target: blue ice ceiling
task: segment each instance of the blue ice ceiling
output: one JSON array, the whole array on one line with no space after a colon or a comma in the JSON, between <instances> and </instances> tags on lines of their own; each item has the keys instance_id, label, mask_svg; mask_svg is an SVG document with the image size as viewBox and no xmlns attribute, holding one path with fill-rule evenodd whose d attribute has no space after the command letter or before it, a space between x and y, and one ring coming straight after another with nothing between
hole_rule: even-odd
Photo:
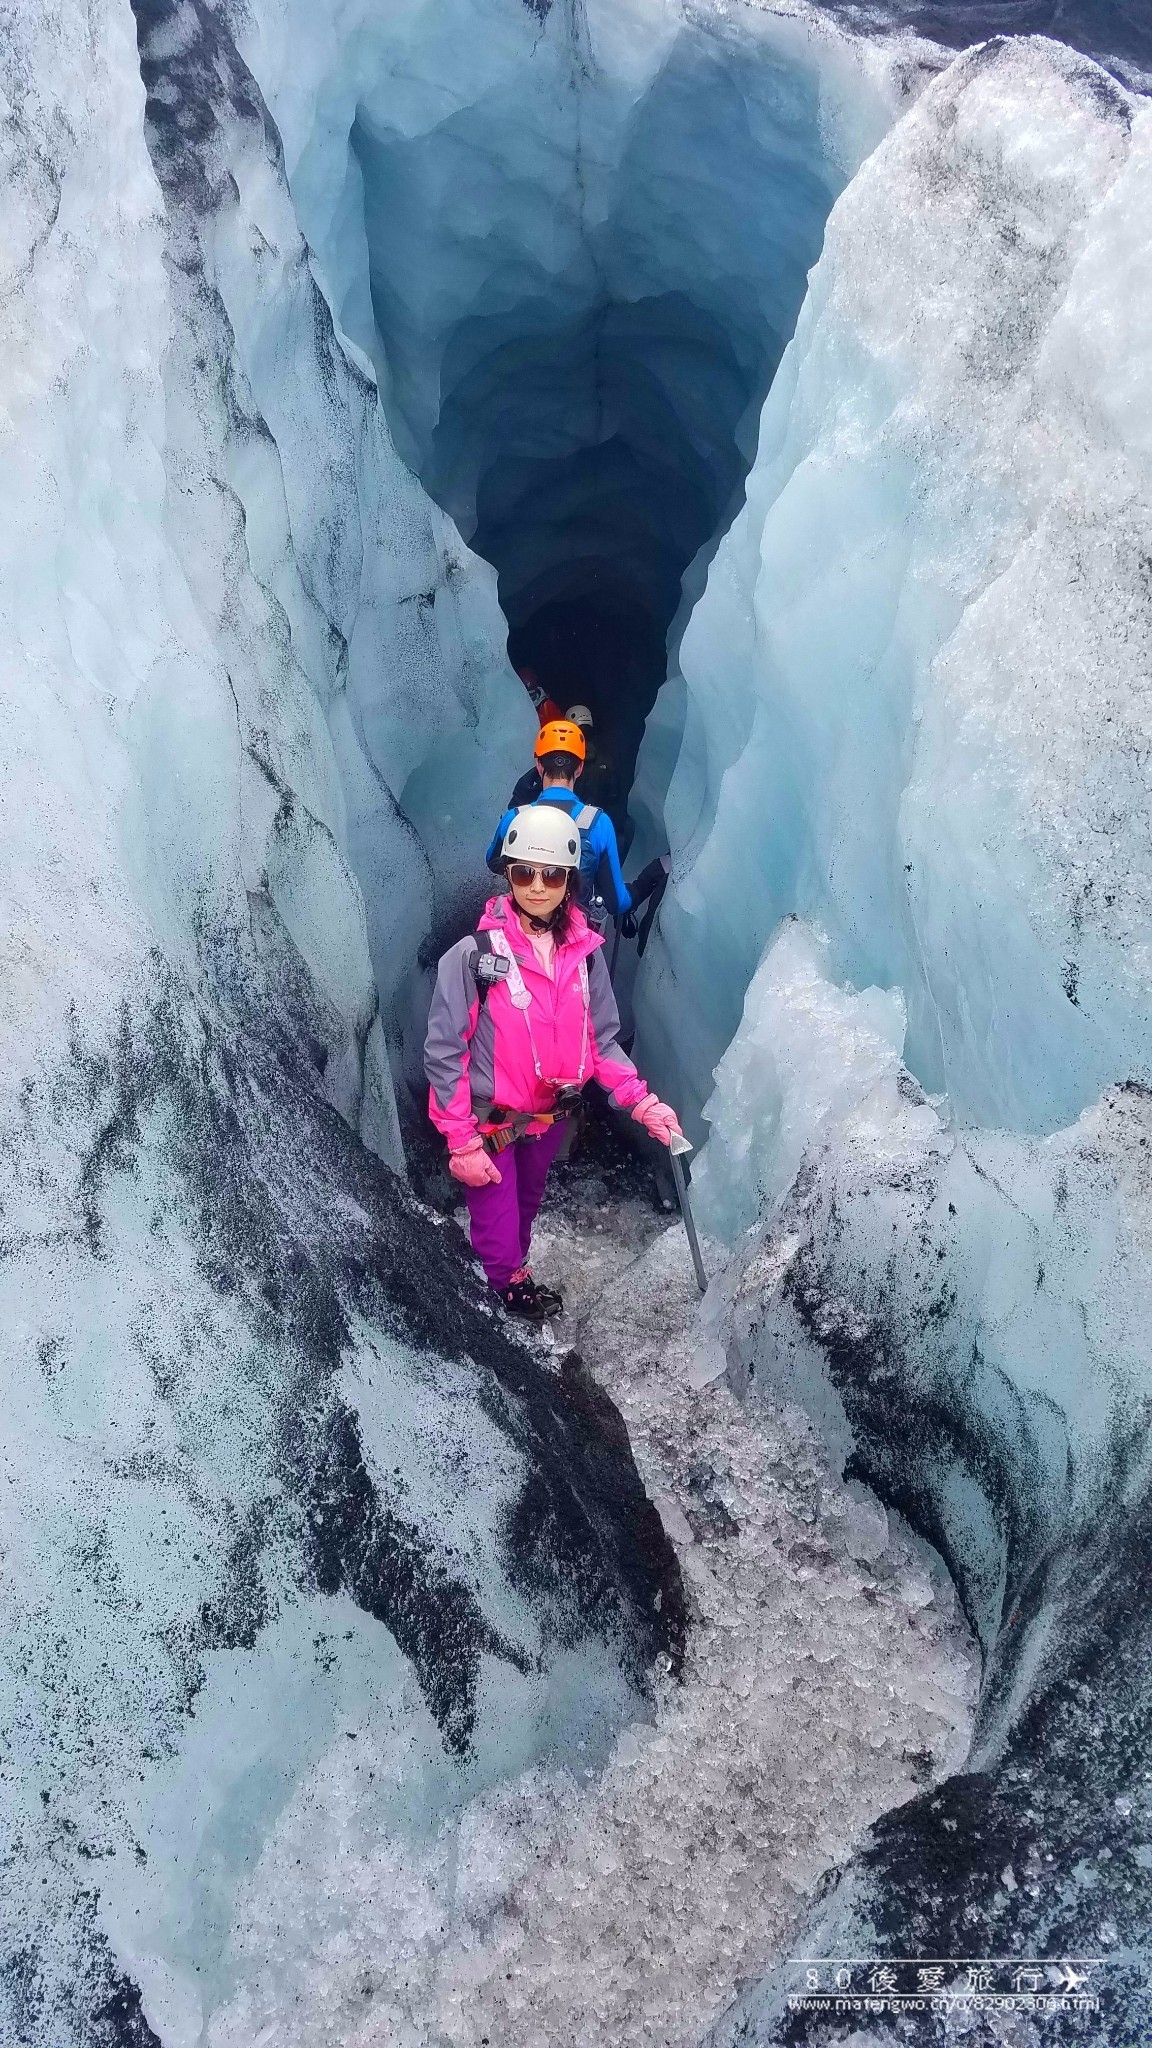
<instances>
[{"instance_id":1,"label":"blue ice ceiling","mask_svg":"<svg viewBox=\"0 0 1152 2048\"><path fill-rule=\"evenodd\" d=\"M317 117L294 145L290 87L278 106L296 198L347 329L374 359L396 443L473 547L496 566L514 662L533 665L563 703L575 695L593 702L625 797L643 722L665 670L665 647L689 564L707 555L734 511L753 452L760 406L795 322L831 204L862 149L889 118L862 107L857 74L851 137L830 101L827 50L818 65L788 24L652 19L631 48L609 20L503 0L490 10L491 46L462 66L453 47L451 10L406 9L400 22L373 22L331 54L323 137Z\"/></svg>"}]
</instances>

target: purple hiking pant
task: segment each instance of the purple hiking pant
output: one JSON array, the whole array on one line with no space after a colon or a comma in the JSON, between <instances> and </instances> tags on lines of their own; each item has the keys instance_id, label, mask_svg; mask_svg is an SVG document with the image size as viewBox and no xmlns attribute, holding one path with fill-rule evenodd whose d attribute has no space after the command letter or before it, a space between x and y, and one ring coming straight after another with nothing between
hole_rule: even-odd
<instances>
[{"instance_id":1,"label":"purple hiking pant","mask_svg":"<svg viewBox=\"0 0 1152 2048\"><path fill-rule=\"evenodd\" d=\"M472 1246L492 1287L502 1290L529 1255L532 1227L541 1204L548 1172L567 1127L561 1119L536 1138L525 1134L494 1157L502 1178L500 1183L463 1191L470 1217Z\"/></svg>"}]
</instances>

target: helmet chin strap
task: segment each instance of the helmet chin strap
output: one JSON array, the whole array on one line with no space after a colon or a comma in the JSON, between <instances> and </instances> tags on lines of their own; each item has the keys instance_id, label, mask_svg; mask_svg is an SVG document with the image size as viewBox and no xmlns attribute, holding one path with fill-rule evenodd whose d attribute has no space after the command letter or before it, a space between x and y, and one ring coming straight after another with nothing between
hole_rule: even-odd
<instances>
[{"instance_id":1,"label":"helmet chin strap","mask_svg":"<svg viewBox=\"0 0 1152 2048\"><path fill-rule=\"evenodd\" d=\"M550 931L566 905L568 897L567 892L553 911L546 917L540 918L524 907L513 893L513 900L518 914L534 932L541 933Z\"/></svg>"},{"instance_id":2,"label":"helmet chin strap","mask_svg":"<svg viewBox=\"0 0 1152 2048\"><path fill-rule=\"evenodd\" d=\"M560 906L546 918L541 918L526 910L518 902L517 907L518 913L524 918L534 931L543 932L551 930L557 916Z\"/></svg>"}]
</instances>

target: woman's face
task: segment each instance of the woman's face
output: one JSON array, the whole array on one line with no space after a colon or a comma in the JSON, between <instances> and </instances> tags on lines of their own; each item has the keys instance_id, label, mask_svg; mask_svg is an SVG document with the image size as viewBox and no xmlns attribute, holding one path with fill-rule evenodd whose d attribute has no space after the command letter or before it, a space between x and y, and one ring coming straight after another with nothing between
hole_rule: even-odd
<instances>
[{"instance_id":1,"label":"woman's face","mask_svg":"<svg viewBox=\"0 0 1152 2048\"><path fill-rule=\"evenodd\" d=\"M517 907L536 919L548 919L559 906L565 895L569 878L567 870L530 868L526 865L513 864L509 870L509 880Z\"/></svg>"}]
</instances>

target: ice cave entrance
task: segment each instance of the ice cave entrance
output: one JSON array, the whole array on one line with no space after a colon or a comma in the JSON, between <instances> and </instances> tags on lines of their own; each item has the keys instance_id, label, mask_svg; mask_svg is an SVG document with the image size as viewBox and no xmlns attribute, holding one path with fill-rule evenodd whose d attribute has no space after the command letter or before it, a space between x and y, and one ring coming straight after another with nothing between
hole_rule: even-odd
<instances>
[{"instance_id":1,"label":"ice cave entrance","mask_svg":"<svg viewBox=\"0 0 1152 2048\"><path fill-rule=\"evenodd\" d=\"M531 666L562 706L578 698L592 704L605 771L599 796L622 820L645 719L666 673L670 639L736 506L753 453L760 407L794 325L829 210L845 176L829 149L828 78L787 24L676 23L634 48L598 9L594 37L583 9L527 6L494 16L492 46L460 53L448 34L416 45L382 23L345 58L349 79L326 94L348 136L339 203L318 128L299 154L293 185L349 333L375 359L384 404L399 448L469 543L496 568L514 666Z\"/></svg>"}]
</instances>

